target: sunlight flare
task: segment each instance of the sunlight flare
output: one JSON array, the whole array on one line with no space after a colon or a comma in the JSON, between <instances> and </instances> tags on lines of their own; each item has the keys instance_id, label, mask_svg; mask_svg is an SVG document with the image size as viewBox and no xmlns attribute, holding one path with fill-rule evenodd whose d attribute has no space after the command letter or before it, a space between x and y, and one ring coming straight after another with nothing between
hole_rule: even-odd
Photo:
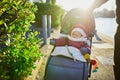
<instances>
[{"instance_id":1,"label":"sunlight flare","mask_svg":"<svg viewBox=\"0 0 120 80\"><path fill-rule=\"evenodd\" d=\"M80 2L78 4L80 5L78 7L85 9L88 9L92 4L94 0L75 0Z\"/></svg>"},{"instance_id":2,"label":"sunlight flare","mask_svg":"<svg viewBox=\"0 0 120 80\"><path fill-rule=\"evenodd\" d=\"M92 4L94 0L57 0L57 4L64 8L64 9L69 10L73 8L81 8L86 9L90 8L90 7Z\"/></svg>"}]
</instances>

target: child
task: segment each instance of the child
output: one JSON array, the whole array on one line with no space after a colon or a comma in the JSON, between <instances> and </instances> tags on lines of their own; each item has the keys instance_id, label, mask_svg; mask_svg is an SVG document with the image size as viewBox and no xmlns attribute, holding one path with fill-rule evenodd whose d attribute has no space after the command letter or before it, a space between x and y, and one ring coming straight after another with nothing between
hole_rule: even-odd
<instances>
[{"instance_id":1,"label":"child","mask_svg":"<svg viewBox=\"0 0 120 80\"><path fill-rule=\"evenodd\" d=\"M60 38L55 39L51 39L50 43L51 41L51 45L52 44L56 46L66 46L64 45L72 46L80 50L80 52L84 55L87 53L91 54L90 53L90 42L87 38L87 29L85 28L86 27L80 24L77 24L73 26L69 31L68 35L64 35L62 34Z\"/></svg>"}]
</instances>

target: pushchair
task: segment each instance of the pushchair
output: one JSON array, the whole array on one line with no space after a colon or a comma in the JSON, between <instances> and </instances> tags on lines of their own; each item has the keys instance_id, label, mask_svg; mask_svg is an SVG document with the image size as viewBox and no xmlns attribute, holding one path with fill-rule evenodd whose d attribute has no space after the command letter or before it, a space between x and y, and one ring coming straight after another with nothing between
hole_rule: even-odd
<instances>
[{"instance_id":1,"label":"pushchair","mask_svg":"<svg viewBox=\"0 0 120 80\"><path fill-rule=\"evenodd\" d=\"M78 54L79 52L76 48L69 46L67 46L67 48L64 46L60 47L62 46L55 46L50 56L49 55L49 59L48 59L46 67L45 72L44 80L88 80L88 79L91 75L91 70L92 66L91 62L87 62L83 56L82 54ZM77 9L72 9L72 10L68 12L69 13L65 15L63 22L64 26L67 26L65 24L69 23L67 22L65 22L67 17L70 18L68 17L72 17L71 15L75 16L77 16L77 18L78 20L83 20L81 19L80 19L81 17L81 15L77 15L79 14L78 13L79 11L81 14L81 10ZM88 33L88 37L90 41L90 48L91 50L92 38L94 34L94 27L95 29L94 24L91 25L90 24L88 29L89 31ZM72 53L76 53L77 58L78 59L74 60L73 55L72 57L69 53L69 51L72 52ZM80 23L80 22L76 20L75 21L73 24L69 24L69 26L73 25L74 27L74 24ZM65 33L63 34L69 33L67 32L62 28L61 33ZM73 15L74 12L75 12L78 11L77 14L75 15L75 14ZM89 30L90 26L93 26L93 27L91 27L92 29L90 29ZM88 18L86 19L90 18L85 16L84 18ZM78 19L79 16L80 16L80 18ZM67 28L65 27L63 28L66 28L67 31ZM85 15L84 12L83 14ZM70 16L68 16L69 14ZM93 21L92 23L94 23ZM59 54L60 52L60 56ZM83 15L82 17L83 18ZM87 25L88 27L88 24ZM68 49L69 47L69 50Z\"/></svg>"}]
</instances>

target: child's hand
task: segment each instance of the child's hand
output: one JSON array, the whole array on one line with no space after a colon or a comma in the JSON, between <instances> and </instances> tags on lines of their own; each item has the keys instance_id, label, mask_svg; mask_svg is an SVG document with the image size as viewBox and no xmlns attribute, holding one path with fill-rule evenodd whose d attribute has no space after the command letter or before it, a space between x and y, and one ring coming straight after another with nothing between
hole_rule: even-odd
<instances>
[{"instance_id":1,"label":"child's hand","mask_svg":"<svg viewBox=\"0 0 120 80\"><path fill-rule=\"evenodd\" d=\"M54 39L50 39L50 44L54 45L55 44L55 40Z\"/></svg>"},{"instance_id":2,"label":"child's hand","mask_svg":"<svg viewBox=\"0 0 120 80\"><path fill-rule=\"evenodd\" d=\"M87 53L91 53L90 52L87 48L83 47L81 47L80 51L83 55Z\"/></svg>"}]
</instances>

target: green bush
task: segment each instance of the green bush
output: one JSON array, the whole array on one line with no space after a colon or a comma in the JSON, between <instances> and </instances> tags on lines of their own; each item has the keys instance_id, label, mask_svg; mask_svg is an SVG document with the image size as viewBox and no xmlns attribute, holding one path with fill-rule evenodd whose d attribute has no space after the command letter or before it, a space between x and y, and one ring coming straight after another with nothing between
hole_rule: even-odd
<instances>
[{"instance_id":1,"label":"green bush","mask_svg":"<svg viewBox=\"0 0 120 80\"><path fill-rule=\"evenodd\" d=\"M15 39L9 43L11 44L8 43L4 51L3 49L1 53L0 71L0 75L1 73L0 79L5 80L9 79L11 80L15 80L19 79L18 80L28 76L29 75L30 75L33 69L34 67L35 69L35 64L34 66L35 61L39 59L41 54L40 55L39 49L39 45L37 45L39 40L38 40L33 36L35 36L32 32L30 36L30 37L26 39L27 38L21 37L20 36L22 35L15 35L10 37L13 39Z\"/></svg>"},{"instance_id":2,"label":"green bush","mask_svg":"<svg viewBox=\"0 0 120 80\"><path fill-rule=\"evenodd\" d=\"M40 39L36 38L37 32L32 32L30 33L28 38L27 39L25 35L27 30L28 31L29 31L30 23L33 23L35 18L34 12L35 13L37 9L37 7L32 3L21 0L15 1L17 0L4 0L0 1L0 46L3 45L6 47L0 47L0 80L23 80L24 77L26 77L31 74L33 69L35 68L35 64L34 64L36 60L40 59L40 55L41 57L42 55L39 50L39 46L38 44L40 41ZM3 36L6 35L8 36Z\"/></svg>"},{"instance_id":3,"label":"green bush","mask_svg":"<svg viewBox=\"0 0 120 80\"><path fill-rule=\"evenodd\" d=\"M51 23L52 21L51 25L54 29L55 28L59 26L61 22L61 17L62 19L63 12L62 8L58 6L53 4L41 3L34 3L37 5L38 9L36 15L35 13L36 16L35 23L38 27L42 27L42 15L46 15L44 14L49 15L51 15Z\"/></svg>"}]
</instances>

